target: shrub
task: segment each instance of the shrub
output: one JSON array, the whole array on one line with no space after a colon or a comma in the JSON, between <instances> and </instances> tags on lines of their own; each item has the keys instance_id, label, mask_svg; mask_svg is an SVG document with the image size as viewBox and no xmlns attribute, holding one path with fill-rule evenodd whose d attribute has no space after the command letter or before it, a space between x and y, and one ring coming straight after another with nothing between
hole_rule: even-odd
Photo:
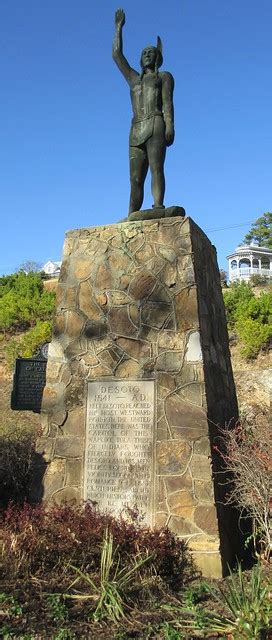
<instances>
[{"instance_id":1,"label":"shrub","mask_svg":"<svg viewBox=\"0 0 272 640\"><path fill-rule=\"evenodd\" d=\"M254 297L250 299L242 301L238 306L235 313L236 321L236 327L238 335L242 343L242 354L248 357L254 357L258 354L260 350L268 345L272 337L272 292L262 293L258 298Z\"/></svg>"},{"instance_id":2,"label":"shrub","mask_svg":"<svg viewBox=\"0 0 272 640\"><path fill-rule=\"evenodd\" d=\"M261 349L266 348L270 343L272 336L272 291L263 293L258 297L255 296L249 284L241 282L233 284L230 288L224 295L228 324L229 329L234 330L237 334L242 344L241 354L248 358L256 357Z\"/></svg>"},{"instance_id":3,"label":"shrub","mask_svg":"<svg viewBox=\"0 0 272 640\"><path fill-rule=\"evenodd\" d=\"M12 501L23 503L28 494L30 481L35 440L35 433L28 430L23 431L15 427L12 431L10 429L1 432L0 441L0 483L1 487L0 504L2 507L6 507L11 499Z\"/></svg>"},{"instance_id":4,"label":"shrub","mask_svg":"<svg viewBox=\"0 0 272 640\"><path fill-rule=\"evenodd\" d=\"M28 331L19 339L12 338L5 347L5 355L7 364L9 368L13 368L14 360L18 357L31 357L37 350L40 345L46 342L50 342L52 334L52 323L49 321L38 321L36 325Z\"/></svg>"},{"instance_id":5,"label":"shrub","mask_svg":"<svg viewBox=\"0 0 272 640\"><path fill-rule=\"evenodd\" d=\"M187 603L185 600L185 607L172 607L177 613L181 614L181 618L177 623L178 628L187 629L198 634L197 637L213 637L228 638L234 640L258 640L267 638L271 625L272 607L269 586L260 563L253 568L249 581L242 571L240 563L238 566L237 573L231 572L223 587L208 589L220 608L219 611L210 610L197 602Z\"/></svg>"},{"instance_id":6,"label":"shrub","mask_svg":"<svg viewBox=\"0 0 272 640\"><path fill-rule=\"evenodd\" d=\"M179 589L182 584L191 578L195 570L191 557L185 543L179 540L167 529L154 530L140 525L138 521L130 522L121 517L117 519L110 515L101 513L91 504L87 504L83 507L63 505L50 507L25 505L21 508L11 503L2 515L2 536L4 553L4 572L11 577L19 576L23 578L30 574L37 577L49 575L54 577L58 583L67 587L75 574L67 565L72 565L90 573L100 571L100 550L105 530L109 529L118 548L123 567L130 563L132 559L140 553L153 556L152 563L153 569L165 583Z\"/></svg>"},{"instance_id":7,"label":"shrub","mask_svg":"<svg viewBox=\"0 0 272 640\"><path fill-rule=\"evenodd\" d=\"M269 278L258 273L254 274L250 277L250 284L252 287L261 286L266 286L269 282Z\"/></svg>"},{"instance_id":8,"label":"shrub","mask_svg":"<svg viewBox=\"0 0 272 640\"><path fill-rule=\"evenodd\" d=\"M93 614L93 619L97 621L104 619L108 621L118 622L123 619L127 621L129 613L125 612L126 604L125 594L138 577L143 566L151 561L152 557L145 554L138 554L127 568L120 566L121 558L118 552L118 547L114 547L113 535L106 528L101 547L100 572L98 584L95 583L89 573L83 572L76 567L71 567L75 572L77 577L73 581L69 588L72 593L65 594L66 599L70 598L78 601L83 600L98 600L95 610ZM82 584L82 588L79 592L78 585ZM118 558L116 563L116 556L118 553ZM75 585L77 585L77 589L75 591Z\"/></svg>"},{"instance_id":9,"label":"shrub","mask_svg":"<svg viewBox=\"0 0 272 640\"><path fill-rule=\"evenodd\" d=\"M272 319L272 292L265 293L263 291L259 297L254 296L249 299L245 300L241 300L236 310L235 315L235 321L242 320L249 318L256 320L263 324L269 324Z\"/></svg>"},{"instance_id":10,"label":"shrub","mask_svg":"<svg viewBox=\"0 0 272 640\"><path fill-rule=\"evenodd\" d=\"M242 423L237 423L233 429L231 426L221 429L221 435L218 442L214 447L224 460L226 479L228 486L227 502L234 505L240 510L241 517L252 518L253 524L253 532L256 549L260 549L261 554L268 558L271 550L271 535L269 517L271 494L272 446L270 437L269 426L263 423L252 427Z\"/></svg>"},{"instance_id":11,"label":"shrub","mask_svg":"<svg viewBox=\"0 0 272 640\"><path fill-rule=\"evenodd\" d=\"M236 316L237 310L239 306L242 302L247 301L253 298L254 294L249 284L243 281L241 282L237 282L231 285L224 293L224 300L226 312L227 320L229 327L232 328L234 327L236 320Z\"/></svg>"},{"instance_id":12,"label":"shrub","mask_svg":"<svg viewBox=\"0 0 272 640\"><path fill-rule=\"evenodd\" d=\"M238 321L236 326L237 328L237 332L242 344L241 350L241 354L248 358L253 358L257 356L261 349L269 345L270 341L272 337L272 325L265 325L258 321L251 318L246 318L248 319Z\"/></svg>"},{"instance_id":13,"label":"shrub","mask_svg":"<svg viewBox=\"0 0 272 640\"><path fill-rule=\"evenodd\" d=\"M6 332L16 329L25 329L35 324L38 319L46 320L51 319L55 305L55 292L44 290L41 274L32 272L26 275L23 271L9 276L0 277L0 331Z\"/></svg>"}]
</instances>

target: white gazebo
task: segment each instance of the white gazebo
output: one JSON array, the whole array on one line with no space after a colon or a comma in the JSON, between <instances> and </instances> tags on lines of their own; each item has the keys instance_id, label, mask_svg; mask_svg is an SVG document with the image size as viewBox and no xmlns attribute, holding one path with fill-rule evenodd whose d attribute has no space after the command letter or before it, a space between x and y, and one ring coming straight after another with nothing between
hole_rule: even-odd
<instances>
[{"instance_id":1,"label":"white gazebo","mask_svg":"<svg viewBox=\"0 0 272 640\"><path fill-rule=\"evenodd\" d=\"M227 257L229 265L229 281L231 282L244 280L248 282L251 276L257 274L266 277L267 279L272 278L272 249L265 247L260 247L256 242L249 245L242 245L237 247L234 253L233 253Z\"/></svg>"}]
</instances>

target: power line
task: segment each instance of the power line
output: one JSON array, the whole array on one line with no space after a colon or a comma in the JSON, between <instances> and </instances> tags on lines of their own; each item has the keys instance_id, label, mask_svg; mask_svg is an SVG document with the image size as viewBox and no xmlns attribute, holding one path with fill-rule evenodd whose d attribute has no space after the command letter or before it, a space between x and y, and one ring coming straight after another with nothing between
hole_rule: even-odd
<instances>
[{"instance_id":1,"label":"power line","mask_svg":"<svg viewBox=\"0 0 272 640\"><path fill-rule=\"evenodd\" d=\"M211 229L207 229L204 231L209 232L214 232L227 230L241 227L246 226L250 224L254 224L255 221L248 221L250 222L239 223L239 224L223 227ZM12 263L14 264L4 265L0 265L0 269L6 269L4 268L14 267L18 268L18 264ZM60 261L59 259L55 260L56 259L51 260L54 262ZM39 260L37 260L37 262L42 262Z\"/></svg>"},{"instance_id":2,"label":"power line","mask_svg":"<svg viewBox=\"0 0 272 640\"><path fill-rule=\"evenodd\" d=\"M211 232L217 231L221 231L231 229L240 227L247 226L254 223L253 221L249 221L251 222L247 222L230 226L218 228L212 229L206 229L206 231Z\"/></svg>"}]
</instances>

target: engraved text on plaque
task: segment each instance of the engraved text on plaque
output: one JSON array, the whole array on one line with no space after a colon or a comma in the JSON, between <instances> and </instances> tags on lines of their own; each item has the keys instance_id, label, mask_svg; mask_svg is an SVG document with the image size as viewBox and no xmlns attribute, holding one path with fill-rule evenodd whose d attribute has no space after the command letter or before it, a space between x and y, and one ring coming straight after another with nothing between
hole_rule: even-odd
<instances>
[{"instance_id":1,"label":"engraved text on plaque","mask_svg":"<svg viewBox=\"0 0 272 640\"><path fill-rule=\"evenodd\" d=\"M99 509L110 511L118 515L127 504L131 509L135 506L146 515L145 520L151 524L153 484L153 448L154 426L154 380L142 380L138 381L130 380L105 380L88 382L85 471L84 486L85 500L97 501Z\"/></svg>"}]
</instances>

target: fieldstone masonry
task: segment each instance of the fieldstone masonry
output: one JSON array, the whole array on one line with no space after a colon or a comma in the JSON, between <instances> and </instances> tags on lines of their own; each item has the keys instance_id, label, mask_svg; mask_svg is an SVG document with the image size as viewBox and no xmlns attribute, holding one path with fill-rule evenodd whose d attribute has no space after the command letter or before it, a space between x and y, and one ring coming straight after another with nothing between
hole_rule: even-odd
<instances>
[{"instance_id":1,"label":"fieldstone masonry","mask_svg":"<svg viewBox=\"0 0 272 640\"><path fill-rule=\"evenodd\" d=\"M154 489L152 519L155 526L167 526L187 541L205 575L219 575L235 553L235 520L231 511L222 506L223 488L220 482L220 460L213 449L218 424L223 425L238 414L229 354L225 315L215 250L205 235L190 218L173 217L167 219L135 221L75 230L67 233L57 295L57 311L47 367L47 380L43 398L43 434L39 441L38 450L48 464L43 482L44 499L59 502L74 499L79 502L83 499L86 471L85 440L88 381L134 381L153 381L156 390L154 412L154 471L150 484Z\"/></svg>"}]
</instances>

